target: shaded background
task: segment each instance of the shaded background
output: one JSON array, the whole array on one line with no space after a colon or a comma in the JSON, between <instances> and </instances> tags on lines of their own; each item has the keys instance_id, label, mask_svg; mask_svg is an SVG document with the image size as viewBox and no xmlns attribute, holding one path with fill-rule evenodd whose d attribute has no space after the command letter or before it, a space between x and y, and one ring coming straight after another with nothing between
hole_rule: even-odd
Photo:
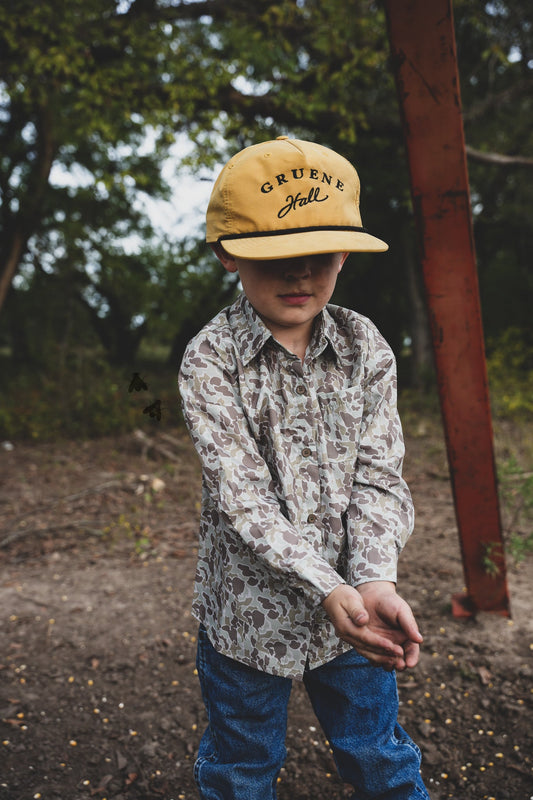
<instances>
[{"instance_id":1,"label":"shaded background","mask_svg":"<svg viewBox=\"0 0 533 800\"><path fill-rule=\"evenodd\" d=\"M133 371L143 371L154 399L165 399L168 420L179 421L173 377L186 342L238 289L202 243L202 210L192 214L195 203L202 206L214 174L229 155L247 145L283 134L317 140L338 150L356 165L361 176L363 224L391 245L388 254L351 256L333 300L371 316L391 343L399 360L400 386L421 401L433 393L433 367L409 193L407 169L383 12L379 3L341 0L258 2L203 0L188 2L81 0L51 0L36 5L23 1L0 8L0 368L0 438L96 435L125 430L138 423L138 409L124 398ZM456 0L454 9L483 316L495 413L530 414L533 409L532 245L533 87L533 11L528 3Z\"/></svg>"},{"instance_id":2,"label":"shaded background","mask_svg":"<svg viewBox=\"0 0 533 800\"><path fill-rule=\"evenodd\" d=\"M391 342L399 362L401 412L407 439L406 474L417 508L417 529L401 563L401 585L426 635L421 665L400 684L403 721L423 747L425 772L434 800L462 797L513 800L531 795L531 727L524 722L532 703L530 591L533 543L533 343L532 308L533 12L530 2L456 0L454 8L477 253L513 619L453 620L449 597L461 588L461 560L438 407L401 130L382 6L367 0L187 0L57 0L0 2L0 591L4 612L1 623L0 798L48 797L186 798L194 796L192 763L204 721L194 664L194 633L189 610L199 505L200 469L180 420L175 377L185 343L239 290L202 242L203 210L214 174L230 154L252 143L284 134L317 140L343 153L361 173L363 223L391 244L388 254L352 256L342 274L334 300L370 316ZM280 785L280 798L347 797L310 710L297 690L288 732L289 760ZM489 576L499 567L489 547L481 558Z\"/></svg>"}]
</instances>

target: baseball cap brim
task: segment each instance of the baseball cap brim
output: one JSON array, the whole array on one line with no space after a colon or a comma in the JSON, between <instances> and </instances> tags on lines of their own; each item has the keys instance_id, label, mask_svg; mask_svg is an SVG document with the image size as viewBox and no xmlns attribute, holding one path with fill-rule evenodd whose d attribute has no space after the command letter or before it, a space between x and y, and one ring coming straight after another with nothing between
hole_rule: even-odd
<instances>
[{"instance_id":1,"label":"baseball cap brim","mask_svg":"<svg viewBox=\"0 0 533 800\"><path fill-rule=\"evenodd\" d=\"M341 252L384 252L388 250L388 244L371 234L361 231L323 230L314 230L285 233L264 234L249 236L242 235L237 237L221 237L219 241L229 255L234 257L255 260L264 260L284 258L291 258L315 254Z\"/></svg>"}]
</instances>

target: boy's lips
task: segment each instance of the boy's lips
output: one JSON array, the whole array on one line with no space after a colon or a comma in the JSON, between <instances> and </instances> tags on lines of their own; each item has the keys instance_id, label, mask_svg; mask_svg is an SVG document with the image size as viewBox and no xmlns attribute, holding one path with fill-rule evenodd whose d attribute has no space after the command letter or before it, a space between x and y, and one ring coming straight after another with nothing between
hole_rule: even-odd
<instances>
[{"instance_id":1,"label":"boy's lips","mask_svg":"<svg viewBox=\"0 0 533 800\"><path fill-rule=\"evenodd\" d=\"M291 305L302 305L311 297L311 293L301 292L296 292L294 293L289 293L280 295L281 299Z\"/></svg>"}]
</instances>

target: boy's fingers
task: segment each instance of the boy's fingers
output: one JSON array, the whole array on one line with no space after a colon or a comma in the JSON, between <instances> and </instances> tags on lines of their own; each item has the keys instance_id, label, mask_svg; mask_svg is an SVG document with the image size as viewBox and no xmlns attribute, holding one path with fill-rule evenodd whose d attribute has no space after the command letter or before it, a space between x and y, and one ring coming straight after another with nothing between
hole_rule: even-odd
<instances>
[{"instance_id":1,"label":"boy's fingers","mask_svg":"<svg viewBox=\"0 0 533 800\"><path fill-rule=\"evenodd\" d=\"M409 606L402 603L396 595L394 604L386 601L377 612L377 618L372 622L372 616L365 606L363 597L358 591L346 585L340 585L322 602L334 625L338 636L352 646L373 664L388 670L396 669L400 670L417 665L419 654L419 644L422 640L417 624Z\"/></svg>"},{"instance_id":2,"label":"boy's fingers","mask_svg":"<svg viewBox=\"0 0 533 800\"><path fill-rule=\"evenodd\" d=\"M351 622L357 626L363 626L367 624L369 620L369 615L359 595L350 600L350 602L344 605L345 610Z\"/></svg>"},{"instance_id":3,"label":"boy's fingers","mask_svg":"<svg viewBox=\"0 0 533 800\"><path fill-rule=\"evenodd\" d=\"M403 647L389 638L381 633L374 631L367 626L359 627L355 626L351 631L349 627L342 632L341 638L351 644L360 652L367 657L378 657L386 659L399 657L403 655Z\"/></svg>"},{"instance_id":4,"label":"boy's fingers","mask_svg":"<svg viewBox=\"0 0 533 800\"><path fill-rule=\"evenodd\" d=\"M412 668L415 667L419 660L420 648L417 643L409 642L405 648L405 663L408 668Z\"/></svg>"},{"instance_id":5,"label":"boy's fingers","mask_svg":"<svg viewBox=\"0 0 533 800\"><path fill-rule=\"evenodd\" d=\"M397 619L399 625L411 642L419 644L424 640L419 630L414 616L410 608L406 603L399 610Z\"/></svg>"},{"instance_id":6,"label":"boy's fingers","mask_svg":"<svg viewBox=\"0 0 533 800\"><path fill-rule=\"evenodd\" d=\"M369 614L365 607L362 599L359 593L354 588L341 584L332 591L323 601L323 605L328 615L336 626L343 627L351 623L356 626L363 626L367 624L369 620Z\"/></svg>"}]
</instances>

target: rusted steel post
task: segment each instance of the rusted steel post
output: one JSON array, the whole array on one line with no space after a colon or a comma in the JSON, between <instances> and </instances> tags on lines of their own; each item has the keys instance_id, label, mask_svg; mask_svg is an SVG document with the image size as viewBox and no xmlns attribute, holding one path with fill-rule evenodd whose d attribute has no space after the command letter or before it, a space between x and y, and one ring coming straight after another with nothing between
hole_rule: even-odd
<instances>
[{"instance_id":1,"label":"rusted steel post","mask_svg":"<svg viewBox=\"0 0 533 800\"><path fill-rule=\"evenodd\" d=\"M453 595L453 613L462 617L480 610L509 614L509 601L493 449L493 440L473 233L451 0L385 0L389 36L408 158L412 199L418 236L432 335L441 404L466 584L466 594ZM487 570L487 558L494 568Z\"/></svg>"}]
</instances>

